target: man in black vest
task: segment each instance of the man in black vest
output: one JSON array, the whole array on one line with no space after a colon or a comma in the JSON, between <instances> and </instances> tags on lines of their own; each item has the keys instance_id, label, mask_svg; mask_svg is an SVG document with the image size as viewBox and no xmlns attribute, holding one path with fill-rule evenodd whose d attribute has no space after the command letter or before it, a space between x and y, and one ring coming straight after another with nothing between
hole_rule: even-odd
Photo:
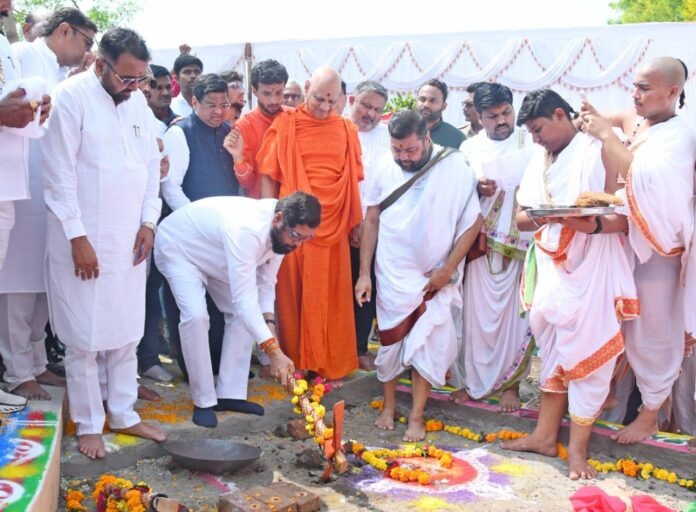
<instances>
[{"instance_id":1,"label":"man in black vest","mask_svg":"<svg viewBox=\"0 0 696 512\"><path fill-rule=\"evenodd\" d=\"M193 113L168 129L164 136L165 150L170 160L170 170L167 178L162 182L161 189L162 197L171 210L175 210L195 200L215 196L238 196L239 187L233 168L233 158L223 146L226 135L230 133L231 126L224 120L231 106L228 96L228 85L223 78L215 74L206 74L198 77L194 83L192 103ZM210 321L209 339L214 373L218 372L224 325L224 318L211 299L207 296ZM173 297L165 284L165 305L171 345L180 346L178 329L179 317ZM176 350L180 366L185 372L185 366L180 351Z\"/></svg>"}]
</instances>

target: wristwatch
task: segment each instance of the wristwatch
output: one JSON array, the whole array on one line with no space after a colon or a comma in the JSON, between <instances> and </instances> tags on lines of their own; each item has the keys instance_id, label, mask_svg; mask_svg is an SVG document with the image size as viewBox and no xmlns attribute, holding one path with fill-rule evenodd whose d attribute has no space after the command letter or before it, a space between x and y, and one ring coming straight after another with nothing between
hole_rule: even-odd
<instances>
[{"instance_id":1,"label":"wristwatch","mask_svg":"<svg viewBox=\"0 0 696 512\"><path fill-rule=\"evenodd\" d=\"M156 224L155 224L151 222L142 222L141 225L142 227L146 227L152 230L153 234L156 233L157 228Z\"/></svg>"}]
</instances>

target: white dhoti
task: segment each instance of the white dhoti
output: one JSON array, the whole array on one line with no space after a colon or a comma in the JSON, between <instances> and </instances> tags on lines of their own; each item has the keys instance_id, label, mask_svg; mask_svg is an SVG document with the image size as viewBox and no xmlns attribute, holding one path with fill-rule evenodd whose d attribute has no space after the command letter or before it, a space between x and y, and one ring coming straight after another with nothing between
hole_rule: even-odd
<instances>
[{"instance_id":1,"label":"white dhoti","mask_svg":"<svg viewBox=\"0 0 696 512\"><path fill-rule=\"evenodd\" d=\"M428 283L427 273L443 265L459 238L474 225L480 213L480 207L475 195L477 179L461 154L455 153L439 162L380 216L375 266L377 293L377 318L381 330L386 331L397 327L424 303L424 286ZM452 310L462 307L461 292L458 283L463 267L462 261L458 266L453 283L439 290L434 297L425 302L426 309L403 340L379 350L375 363L379 380L384 382L396 378L404 368L413 367L433 386L443 386L447 372L457 356L459 345ZM392 160L376 174L368 195L368 206L376 205L409 178L412 173L404 173Z\"/></svg>"},{"instance_id":2,"label":"white dhoti","mask_svg":"<svg viewBox=\"0 0 696 512\"><path fill-rule=\"evenodd\" d=\"M9 294L0 294L0 350L6 369L4 379L10 386L10 390L25 382L31 381L46 370L47 359L44 341L46 336L45 327L48 320L48 307L45 293L11 293Z\"/></svg>"},{"instance_id":3,"label":"white dhoti","mask_svg":"<svg viewBox=\"0 0 696 512\"><path fill-rule=\"evenodd\" d=\"M442 289L430 300L426 304L427 309L418 319L409 333L403 340L389 346L380 346L375 362L378 380L382 382L388 382L396 378L406 369L413 368L425 379L435 386L443 386L448 369L457 355L457 344L453 342L457 337L450 307L453 302L461 303L461 299L455 296L459 294L457 286L449 286Z\"/></svg>"},{"instance_id":4,"label":"white dhoti","mask_svg":"<svg viewBox=\"0 0 696 512\"><path fill-rule=\"evenodd\" d=\"M195 406L202 408L212 407L217 404L218 398L247 399L248 375L254 340L238 315L233 314L234 308L230 291L230 283L208 277L184 254L177 244L169 241L166 233L161 232L155 251L155 256L159 270L167 279L180 311L179 329L181 342L181 347L189 377L190 392ZM219 372L216 385L213 375L208 340L209 320L205 297L206 289L225 318L225 326Z\"/></svg>"},{"instance_id":5,"label":"white dhoti","mask_svg":"<svg viewBox=\"0 0 696 512\"><path fill-rule=\"evenodd\" d=\"M104 426L105 414L102 401L106 400L109 414L110 426L117 429L128 428L140 422L140 418L133 408L136 402L138 385L135 377L137 370L137 362L136 349L139 339L127 344L120 348L103 351L86 351L70 346L66 346L65 364L70 415L77 426L77 435L94 434L101 434ZM99 374L106 376L106 394L104 397Z\"/></svg>"},{"instance_id":6,"label":"white dhoti","mask_svg":"<svg viewBox=\"0 0 696 512\"><path fill-rule=\"evenodd\" d=\"M9 243L10 233L14 225L15 219L14 201L0 201L0 269L3 266L7 252Z\"/></svg>"},{"instance_id":7,"label":"white dhoti","mask_svg":"<svg viewBox=\"0 0 696 512\"><path fill-rule=\"evenodd\" d=\"M502 269L503 255L494 253L479 258L467 265L464 283L463 308L463 339L466 347L460 356L458 366L464 365L465 384L467 392L473 399L480 399L511 387L523 377L528 364L533 346L531 342L532 337L528 320L520 317L519 288L523 261L509 258L507 268ZM452 382L458 387L463 387L460 382Z\"/></svg>"},{"instance_id":8,"label":"white dhoti","mask_svg":"<svg viewBox=\"0 0 696 512\"><path fill-rule=\"evenodd\" d=\"M541 362L540 387L545 392L568 393L569 411L572 420L579 425L590 425L599 414L609 392L611 379L617 358L624 350L624 341L621 329L621 321L637 316L639 309L635 287L625 248L626 240L622 233L588 235L575 231L558 223L544 224L535 234L535 244L526 261L522 294L526 297L525 308L529 308L527 287L536 284L531 302L530 326L540 351ZM525 174L517 196L520 205L534 208L549 201L550 196L556 204L573 204L582 191L604 191L605 173L601 158L601 145L579 132L550 166L541 158L531 163ZM527 282L533 274L527 266L536 264L536 282Z\"/></svg>"},{"instance_id":9,"label":"white dhoti","mask_svg":"<svg viewBox=\"0 0 696 512\"><path fill-rule=\"evenodd\" d=\"M673 385L679 374L684 352L683 288L679 282L681 263L679 257L666 257L655 254L646 262L637 264L634 272L635 282L641 304L641 317L627 324L624 329L626 340L626 355L636 377L636 381L642 397L643 405L650 410L659 409L662 404L670 395Z\"/></svg>"}]
</instances>

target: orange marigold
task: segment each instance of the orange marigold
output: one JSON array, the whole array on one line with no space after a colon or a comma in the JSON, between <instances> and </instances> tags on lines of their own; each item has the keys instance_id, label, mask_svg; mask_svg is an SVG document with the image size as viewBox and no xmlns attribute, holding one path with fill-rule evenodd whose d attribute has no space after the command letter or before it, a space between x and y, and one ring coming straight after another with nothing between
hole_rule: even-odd
<instances>
[{"instance_id":1,"label":"orange marigold","mask_svg":"<svg viewBox=\"0 0 696 512\"><path fill-rule=\"evenodd\" d=\"M637 464L631 460L623 460L621 466L621 471L626 475L632 477L636 477L639 469Z\"/></svg>"}]
</instances>

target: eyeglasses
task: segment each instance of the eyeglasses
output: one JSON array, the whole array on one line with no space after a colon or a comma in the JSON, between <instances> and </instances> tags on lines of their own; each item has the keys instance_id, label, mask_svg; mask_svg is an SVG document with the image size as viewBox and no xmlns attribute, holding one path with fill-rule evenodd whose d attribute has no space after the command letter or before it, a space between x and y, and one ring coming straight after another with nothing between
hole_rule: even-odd
<instances>
[{"instance_id":1,"label":"eyeglasses","mask_svg":"<svg viewBox=\"0 0 696 512\"><path fill-rule=\"evenodd\" d=\"M77 33L81 35L85 43L87 51L88 50L90 50L94 45L94 39L90 37L79 29L73 25L69 26Z\"/></svg>"},{"instance_id":2,"label":"eyeglasses","mask_svg":"<svg viewBox=\"0 0 696 512\"><path fill-rule=\"evenodd\" d=\"M121 77L115 70L112 64L108 60L104 59L103 60L111 71L122 84L127 87L135 83L139 84L143 82L151 79L151 77L146 74L146 75L139 77Z\"/></svg>"},{"instance_id":3,"label":"eyeglasses","mask_svg":"<svg viewBox=\"0 0 696 512\"><path fill-rule=\"evenodd\" d=\"M219 104L213 104L205 101L201 101L200 104L207 109L212 110L216 110L220 109L225 110L229 110L232 106L232 104L228 102L227 103Z\"/></svg>"},{"instance_id":4,"label":"eyeglasses","mask_svg":"<svg viewBox=\"0 0 696 512\"><path fill-rule=\"evenodd\" d=\"M285 224L285 228L288 233L288 234L292 240L297 241L306 241L312 239L314 235L313 234L307 235L303 235L295 231L287 224L287 220L284 220Z\"/></svg>"}]
</instances>

